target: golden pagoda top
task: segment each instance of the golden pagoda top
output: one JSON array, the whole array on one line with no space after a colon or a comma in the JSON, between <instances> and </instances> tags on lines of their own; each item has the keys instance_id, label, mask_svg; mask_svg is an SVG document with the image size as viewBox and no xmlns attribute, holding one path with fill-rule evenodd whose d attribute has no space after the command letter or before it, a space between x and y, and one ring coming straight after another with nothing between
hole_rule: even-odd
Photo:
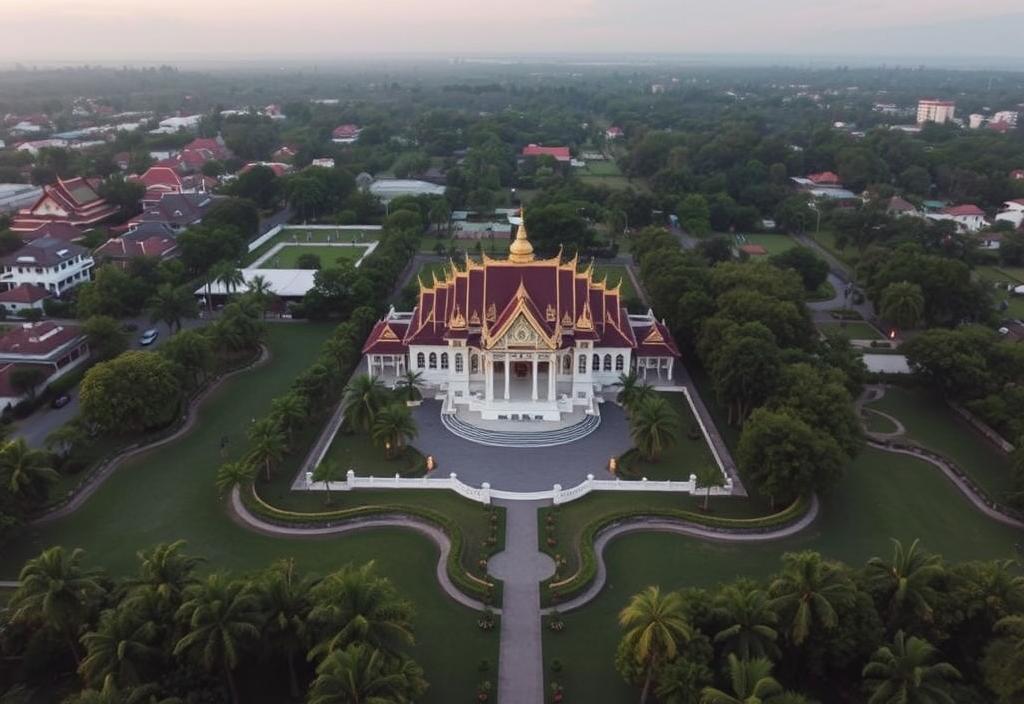
<instances>
[{"instance_id":1,"label":"golden pagoda top","mask_svg":"<svg viewBox=\"0 0 1024 704\"><path fill-rule=\"evenodd\" d=\"M521 212L522 221L518 228L516 236L509 248L509 256L508 261L516 263L527 263L534 260L534 252L532 244L529 242L525 224L525 213Z\"/></svg>"}]
</instances>

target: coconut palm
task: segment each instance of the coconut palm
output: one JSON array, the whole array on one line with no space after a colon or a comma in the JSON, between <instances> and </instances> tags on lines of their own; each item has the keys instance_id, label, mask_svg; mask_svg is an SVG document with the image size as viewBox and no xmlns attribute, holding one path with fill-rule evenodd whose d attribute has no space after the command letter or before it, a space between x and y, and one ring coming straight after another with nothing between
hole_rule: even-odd
<instances>
[{"instance_id":1,"label":"coconut palm","mask_svg":"<svg viewBox=\"0 0 1024 704\"><path fill-rule=\"evenodd\" d=\"M287 661L292 697L299 697L299 689L294 660L297 653L309 648L309 637L308 616L312 605L311 591L317 580L310 575L300 576L293 559L286 559L274 564L257 583L257 590L266 619L262 638L275 653L284 653Z\"/></svg>"},{"instance_id":2,"label":"coconut palm","mask_svg":"<svg viewBox=\"0 0 1024 704\"><path fill-rule=\"evenodd\" d=\"M819 553L811 551L783 554L783 571L772 583L769 591L773 598L769 604L780 616L786 626L786 632L793 645L801 645L815 629L829 630L835 627L838 621L836 606L853 599L853 588L851 582L838 565L824 561Z\"/></svg>"},{"instance_id":3,"label":"coconut palm","mask_svg":"<svg viewBox=\"0 0 1024 704\"><path fill-rule=\"evenodd\" d=\"M181 704L181 700L177 698L169 698L157 699L158 687L151 684L135 687L126 691L121 691L116 684L113 677L109 676L104 681L101 690L91 689L84 690L76 696L66 700L67 704Z\"/></svg>"},{"instance_id":4,"label":"coconut palm","mask_svg":"<svg viewBox=\"0 0 1024 704\"><path fill-rule=\"evenodd\" d=\"M259 307L261 312L261 317L265 317L266 311L273 296L273 290L269 281L262 275L254 275L247 283L246 289L247 293Z\"/></svg>"},{"instance_id":5,"label":"coconut palm","mask_svg":"<svg viewBox=\"0 0 1024 704\"><path fill-rule=\"evenodd\" d=\"M418 432L416 424L408 407L397 403L392 403L379 410L373 423L371 436L374 443L385 448L385 457L389 458L400 452L407 442L415 438Z\"/></svg>"},{"instance_id":6,"label":"coconut palm","mask_svg":"<svg viewBox=\"0 0 1024 704\"><path fill-rule=\"evenodd\" d=\"M245 278L241 271L232 263L228 261L224 261L214 265L211 271L215 282L221 284L224 288L228 295L232 294L245 283Z\"/></svg>"},{"instance_id":7,"label":"coconut palm","mask_svg":"<svg viewBox=\"0 0 1024 704\"><path fill-rule=\"evenodd\" d=\"M660 396L653 396L637 405L630 417L631 433L634 444L648 461L657 461L661 453L678 442L680 418L665 399Z\"/></svg>"},{"instance_id":8,"label":"coconut palm","mask_svg":"<svg viewBox=\"0 0 1024 704\"><path fill-rule=\"evenodd\" d=\"M650 586L634 596L618 615L619 625L627 629L623 639L637 663L642 665L646 673L640 699L641 704L647 700L656 671L662 663L673 660L679 652L681 646L693 638L694 632L685 615L681 596L676 592L662 593L658 586Z\"/></svg>"},{"instance_id":9,"label":"coconut palm","mask_svg":"<svg viewBox=\"0 0 1024 704\"><path fill-rule=\"evenodd\" d=\"M186 543L183 539L170 543L161 543L148 550L141 550L136 553L139 560L139 576L128 580L128 584L133 590L150 589L164 605L168 605L176 609L179 605L186 589L199 582L194 572L205 559L184 554L182 551Z\"/></svg>"},{"instance_id":10,"label":"coconut palm","mask_svg":"<svg viewBox=\"0 0 1024 704\"><path fill-rule=\"evenodd\" d=\"M872 557L868 562L865 570L869 584L887 604L890 624L899 622L911 613L924 621L931 621L933 617L932 604L938 599L933 584L944 572L940 556L928 553L919 548L919 540L915 540L906 550L900 540L893 539L893 554L890 562L878 557Z\"/></svg>"},{"instance_id":11,"label":"coconut palm","mask_svg":"<svg viewBox=\"0 0 1024 704\"><path fill-rule=\"evenodd\" d=\"M308 406L304 398L296 393L292 392L273 400L271 407L270 414L287 433L289 442L293 439L294 431L301 426L308 416Z\"/></svg>"},{"instance_id":12,"label":"coconut palm","mask_svg":"<svg viewBox=\"0 0 1024 704\"><path fill-rule=\"evenodd\" d=\"M784 694L783 688L772 675L773 664L767 658L756 658L752 660L741 660L733 653L729 653L727 662L730 684L733 695L712 687L705 688L701 695L701 704L757 704L773 702L775 698Z\"/></svg>"},{"instance_id":13,"label":"coconut palm","mask_svg":"<svg viewBox=\"0 0 1024 704\"><path fill-rule=\"evenodd\" d=\"M328 655L317 668L317 676L309 689L308 704L407 704L418 700L428 687L422 676L422 669L408 658L394 659L365 644L351 644L343 650L337 650Z\"/></svg>"},{"instance_id":14,"label":"coconut palm","mask_svg":"<svg viewBox=\"0 0 1024 704\"><path fill-rule=\"evenodd\" d=\"M221 672L225 678L234 704L238 704L239 698L233 672L240 662L246 648L258 641L262 622L259 600L245 582L231 580L223 574L212 574L205 581L189 588L185 601L177 612L177 620L184 626L185 634L176 644L173 651L174 656L189 655L210 673Z\"/></svg>"},{"instance_id":15,"label":"coconut palm","mask_svg":"<svg viewBox=\"0 0 1024 704\"><path fill-rule=\"evenodd\" d=\"M376 574L374 563L370 562L359 567L348 565L326 577L312 591L313 606L309 619L316 627L317 643L310 652L311 660L356 643L364 643L393 655L414 643L412 628L413 609L410 603L402 599L389 580Z\"/></svg>"},{"instance_id":16,"label":"coconut palm","mask_svg":"<svg viewBox=\"0 0 1024 704\"><path fill-rule=\"evenodd\" d=\"M705 495L703 505L705 511L709 510L709 503L712 487L720 487L725 485L725 479L721 471L716 465L710 464L701 464L695 468L694 473L696 477L696 488L700 487L705 489Z\"/></svg>"},{"instance_id":17,"label":"coconut palm","mask_svg":"<svg viewBox=\"0 0 1024 704\"><path fill-rule=\"evenodd\" d=\"M219 498L229 494L236 486L242 486L252 482L255 476L255 467L250 461L244 461L228 462L221 465L217 472L216 479L216 484Z\"/></svg>"},{"instance_id":18,"label":"coconut palm","mask_svg":"<svg viewBox=\"0 0 1024 704\"><path fill-rule=\"evenodd\" d=\"M870 695L867 704L954 704L954 699L948 694L948 682L960 679L960 672L947 662L935 662L939 652L926 640L912 636L908 638L901 629L896 634L892 644L880 647L863 670L863 678Z\"/></svg>"},{"instance_id":19,"label":"coconut palm","mask_svg":"<svg viewBox=\"0 0 1024 704\"><path fill-rule=\"evenodd\" d=\"M161 284L156 290L148 303L151 322L164 322L168 327L172 335L181 328L182 318L193 317L197 314L197 306L192 292L186 287L175 287L169 284Z\"/></svg>"},{"instance_id":20,"label":"coconut palm","mask_svg":"<svg viewBox=\"0 0 1024 704\"><path fill-rule=\"evenodd\" d=\"M639 378L635 371L632 370L627 373L619 375L618 382L621 388L616 397L616 401L624 408L628 410L631 405L634 395L636 389L640 383Z\"/></svg>"},{"instance_id":21,"label":"coconut palm","mask_svg":"<svg viewBox=\"0 0 1024 704\"><path fill-rule=\"evenodd\" d=\"M340 481L345 478L345 473L340 464L332 460L324 460L315 468L312 478L314 482L323 482L325 491L325 503L330 505L331 501L330 483Z\"/></svg>"},{"instance_id":22,"label":"coconut palm","mask_svg":"<svg viewBox=\"0 0 1024 704\"><path fill-rule=\"evenodd\" d=\"M90 613L104 591L99 581L97 572L84 569L81 565L85 552L79 548L68 553L59 545L44 551L41 555L26 562L19 576L20 586L11 598L9 605L13 621L22 621L53 630L64 638L77 664L79 660L78 637L81 626L87 622Z\"/></svg>"},{"instance_id":23,"label":"coconut palm","mask_svg":"<svg viewBox=\"0 0 1024 704\"><path fill-rule=\"evenodd\" d=\"M163 652L158 646L158 627L156 623L138 614L129 606L123 606L119 609L104 611L96 630L87 633L80 639L87 652L79 667L79 672L87 683L94 686L102 684L108 676L123 686L138 686L143 680L139 672L159 660Z\"/></svg>"},{"instance_id":24,"label":"coconut palm","mask_svg":"<svg viewBox=\"0 0 1024 704\"><path fill-rule=\"evenodd\" d=\"M272 466L283 458L287 449L287 439L274 418L265 418L253 424L248 434L251 445L250 453L248 457L249 462L256 466L263 465L266 475L266 480L270 482Z\"/></svg>"},{"instance_id":25,"label":"coconut palm","mask_svg":"<svg viewBox=\"0 0 1024 704\"><path fill-rule=\"evenodd\" d=\"M47 485L58 480L59 474L50 466L49 457L47 453L29 447L22 436L4 444L0 452L0 474L9 493L27 500L39 500L46 497Z\"/></svg>"},{"instance_id":26,"label":"coconut palm","mask_svg":"<svg viewBox=\"0 0 1024 704\"><path fill-rule=\"evenodd\" d=\"M385 389L380 381L365 374L361 374L353 378L346 388L342 403L345 419L349 426L361 432L369 432L372 427L376 414L385 401Z\"/></svg>"},{"instance_id":27,"label":"coconut palm","mask_svg":"<svg viewBox=\"0 0 1024 704\"><path fill-rule=\"evenodd\" d=\"M726 653L734 653L744 660L761 657L776 659L780 654L777 629L778 617L772 608L767 594L753 582L743 581L724 587L715 598L715 616L728 625L714 635L714 642L721 645Z\"/></svg>"},{"instance_id":28,"label":"coconut palm","mask_svg":"<svg viewBox=\"0 0 1024 704\"><path fill-rule=\"evenodd\" d=\"M922 319L925 308L925 300L921 287L917 284L904 281L890 284L882 291L880 302L880 313L882 318L893 323L902 328L907 329L915 327Z\"/></svg>"},{"instance_id":29,"label":"coconut palm","mask_svg":"<svg viewBox=\"0 0 1024 704\"><path fill-rule=\"evenodd\" d=\"M423 384L423 377L422 373L417 371L407 370L399 378L396 383L396 388L399 398L406 401L411 402L417 401L422 397L419 389Z\"/></svg>"}]
</instances>

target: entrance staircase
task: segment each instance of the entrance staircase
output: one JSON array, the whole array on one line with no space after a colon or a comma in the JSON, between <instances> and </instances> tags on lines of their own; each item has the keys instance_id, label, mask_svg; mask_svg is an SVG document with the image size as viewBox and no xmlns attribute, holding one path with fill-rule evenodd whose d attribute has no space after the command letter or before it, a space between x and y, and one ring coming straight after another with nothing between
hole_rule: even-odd
<instances>
[{"instance_id":1,"label":"entrance staircase","mask_svg":"<svg viewBox=\"0 0 1024 704\"><path fill-rule=\"evenodd\" d=\"M532 448L549 447L571 443L584 438L599 427L602 418L598 414L588 415L581 421L570 426L554 430L545 430L499 431L481 428L461 420L455 414L441 413L441 421L445 428L460 438L482 445L513 448Z\"/></svg>"}]
</instances>

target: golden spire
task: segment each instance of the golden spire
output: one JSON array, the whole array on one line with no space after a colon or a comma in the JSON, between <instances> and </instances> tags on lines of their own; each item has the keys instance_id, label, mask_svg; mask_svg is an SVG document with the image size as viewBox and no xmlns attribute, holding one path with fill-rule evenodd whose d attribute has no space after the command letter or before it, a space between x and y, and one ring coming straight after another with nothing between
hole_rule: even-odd
<instances>
[{"instance_id":1,"label":"golden spire","mask_svg":"<svg viewBox=\"0 0 1024 704\"><path fill-rule=\"evenodd\" d=\"M534 251L531 243L529 242L525 225L525 211L521 210L521 221L515 239L509 247L509 261L515 263L527 263L534 260Z\"/></svg>"}]
</instances>

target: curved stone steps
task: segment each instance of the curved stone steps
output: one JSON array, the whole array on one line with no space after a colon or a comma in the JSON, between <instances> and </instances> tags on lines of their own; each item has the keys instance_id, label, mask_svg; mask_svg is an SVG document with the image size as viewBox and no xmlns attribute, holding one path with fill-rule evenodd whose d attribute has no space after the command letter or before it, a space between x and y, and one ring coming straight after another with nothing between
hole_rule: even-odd
<instances>
[{"instance_id":1,"label":"curved stone steps","mask_svg":"<svg viewBox=\"0 0 1024 704\"><path fill-rule=\"evenodd\" d=\"M555 430L514 432L508 431L497 431L480 428L464 421L452 414L441 414L442 424L448 431L461 438L482 445L513 448L532 448L549 447L571 443L582 439L598 428L601 421L600 416L588 416L583 420L571 426Z\"/></svg>"}]
</instances>

